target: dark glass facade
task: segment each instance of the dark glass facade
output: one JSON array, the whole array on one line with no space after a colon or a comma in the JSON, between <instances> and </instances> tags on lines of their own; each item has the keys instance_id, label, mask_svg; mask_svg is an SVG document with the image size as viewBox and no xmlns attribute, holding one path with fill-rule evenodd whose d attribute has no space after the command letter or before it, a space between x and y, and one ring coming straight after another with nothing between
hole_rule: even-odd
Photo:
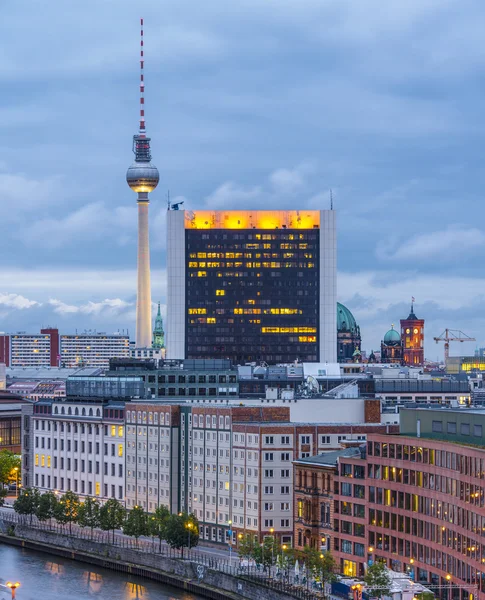
<instances>
[{"instance_id":1,"label":"dark glass facade","mask_svg":"<svg viewBox=\"0 0 485 600\"><path fill-rule=\"evenodd\" d=\"M185 230L186 268L186 317L185 354L187 358L225 357L237 364L255 361L264 361L270 363L319 360L319 228L312 229L277 229L272 231L257 229L189 229Z\"/></svg>"}]
</instances>

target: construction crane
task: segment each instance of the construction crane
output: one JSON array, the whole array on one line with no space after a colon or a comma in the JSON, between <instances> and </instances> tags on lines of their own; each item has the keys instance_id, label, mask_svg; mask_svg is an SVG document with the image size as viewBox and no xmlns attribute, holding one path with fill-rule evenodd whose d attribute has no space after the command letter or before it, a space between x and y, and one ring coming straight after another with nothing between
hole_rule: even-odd
<instances>
[{"instance_id":1,"label":"construction crane","mask_svg":"<svg viewBox=\"0 0 485 600\"><path fill-rule=\"evenodd\" d=\"M463 332L459 330L445 329L443 333L438 337L433 338L436 343L443 341L445 342L444 347L444 357L446 362L449 357L449 342L453 341L460 342L469 342L476 341L476 339L467 335Z\"/></svg>"}]
</instances>

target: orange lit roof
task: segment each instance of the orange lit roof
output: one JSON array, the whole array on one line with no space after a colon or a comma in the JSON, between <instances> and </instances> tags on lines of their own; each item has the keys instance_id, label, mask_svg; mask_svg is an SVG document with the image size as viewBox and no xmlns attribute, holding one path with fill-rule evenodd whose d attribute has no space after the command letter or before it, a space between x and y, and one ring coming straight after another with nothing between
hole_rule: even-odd
<instances>
[{"instance_id":1,"label":"orange lit roof","mask_svg":"<svg viewBox=\"0 0 485 600\"><path fill-rule=\"evenodd\" d=\"M289 211L185 211L185 229L257 229L268 230L280 228L295 229L311 229L320 227L320 211L315 210Z\"/></svg>"}]
</instances>

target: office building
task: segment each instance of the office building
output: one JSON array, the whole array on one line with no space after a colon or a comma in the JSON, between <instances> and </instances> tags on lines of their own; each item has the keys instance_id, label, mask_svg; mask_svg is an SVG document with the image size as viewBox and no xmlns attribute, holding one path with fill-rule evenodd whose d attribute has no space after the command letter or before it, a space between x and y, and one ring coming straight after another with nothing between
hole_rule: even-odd
<instances>
[{"instance_id":1,"label":"office building","mask_svg":"<svg viewBox=\"0 0 485 600\"><path fill-rule=\"evenodd\" d=\"M117 357L129 357L130 353L129 342L129 336L123 333L109 334L91 331L78 334L59 334L58 330L53 328L41 329L40 334L30 334L23 332L8 334L0 334L0 361L8 367L28 368L57 367L78 368L84 366L108 368L110 359Z\"/></svg>"},{"instance_id":2,"label":"office building","mask_svg":"<svg viewBox=\"0 0 485 600\"><path fill-rule=\"evenodd\" d=\"M22 406L22 471L23 485L27 487L34 486L42 492L49 490L56 490L62 493L70 490L83 497L90 496L105 500L112 497L125 501L125 466L124 449L125 445L124 408L123 402L68 398L61 400L41 400L33 405Z\"/></svg>"},{"instance_id":3,"label":"office building","mask_svg":"<svg viewBox=\"0 0 485 600\"><path fill-rule=\"evenodd\" d=\"M295 362L337 362L336 316L336 244L335 213L330 211L194 211L169 210L167 220L168 243L167 248L167 287L168 291L166 347L168 359L228 358L235 364L264 361L269 364Z\"/></svg>"},{"instance_id":4,"label":"office building","mask_svg":"<svg viewBox=\"0 0 485 600\"><path fill-rule=\"evenodd\" d=\"M351 456L339 456L334 477L334 503L332 551L339 564L339 570L349 576L364 576L368 564L382 560L395 571L410 574L414 581L425 584L441 598L459 600L483 598L485 591L485 547L482 540L485 529L485 496L483 483L485 470L485 413L484 409L412 408L401 410L401 435L370 434L363 451Z\"/></svg>"}]
</instances>

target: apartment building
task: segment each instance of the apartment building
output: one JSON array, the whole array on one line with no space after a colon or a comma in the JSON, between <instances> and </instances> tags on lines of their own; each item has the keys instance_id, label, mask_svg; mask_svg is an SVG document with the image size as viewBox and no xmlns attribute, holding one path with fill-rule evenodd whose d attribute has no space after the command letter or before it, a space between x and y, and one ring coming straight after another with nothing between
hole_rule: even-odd
<instances>
[{"instance_id":1,"label":"apartment building","mask_svg":"<svg viewBox=\"0 0 485 600\"><path fill-rule=\"evenodd\" d=\"M153 512L159 505L164 505L172 512L178 512L180 508L179 481L180 464L179 453L180 419L180 405L158 404L128 403L126 409L126 507L130 508L137 505L142 507L149 512Z\"/></svg>"},{"instance_id":2,"label":"apartment building","mask_svg":"<svg viewBox=\"0 0 485 600\"><path fill-rule=\"evenodd\" d=\"M64 401L54 400L41 400L35 404L22 407L23 486L36 486L40 491L55 490L61 493L71 490L82 496L94 496L103 500L113 497L123 501L125 497L125 463L124 450L125 446L124 403L68 399Z\"/></svg>"}]
</instances>

